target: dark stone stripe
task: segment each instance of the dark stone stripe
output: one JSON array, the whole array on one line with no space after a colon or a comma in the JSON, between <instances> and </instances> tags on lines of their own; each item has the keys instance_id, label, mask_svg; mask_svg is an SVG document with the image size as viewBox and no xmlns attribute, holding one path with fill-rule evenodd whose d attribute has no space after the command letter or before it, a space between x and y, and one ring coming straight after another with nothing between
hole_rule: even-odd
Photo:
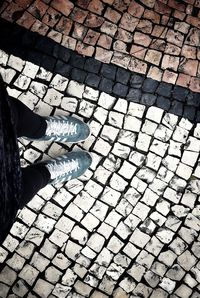
<instances>
[{"instance_id":1,"label":"dark stone stripe","mask_svg":"<svg viewBox=\"0 0 200 298\"><path fill-rule=\"evenodd\" d=\"M67 49L48 38L28 30L15 24L0 19L0 48L6 52L43 67L52 72L60 74L66 77L118 97L125 98L129 101L140 103L149 106L156 106L176 115L184 117L195 123L200 121L200 113L199 109L200 103L200 93L193 92L188 89L163 82L156 81L143 75L137 74L112 64L105 64L93 58L84 57L71 50Z\"/></svg>"}]
</instances>

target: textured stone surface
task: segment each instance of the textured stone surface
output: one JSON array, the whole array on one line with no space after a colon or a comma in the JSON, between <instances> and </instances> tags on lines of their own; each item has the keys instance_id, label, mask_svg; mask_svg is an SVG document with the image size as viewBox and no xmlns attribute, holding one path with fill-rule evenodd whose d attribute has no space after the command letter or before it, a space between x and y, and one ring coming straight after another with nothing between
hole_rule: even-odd
<instances>
[{"instance_id":1,"label":"textured stone surface","mask_svg":"<svg viewBox=\"0 0 200 298\"><path fill-rule=\"evenodd\" d=\"M11 1L3 6L1 13L2 17L10 22L16 21L20 25L35 32L45 35L57 43L61 43L66 48L72 49L85 56L94 57L100 61L107 63L111 62L127 69L131 56L147 62L151 69L156 65L160 69L166 70L163 77L155 73L154 78L162 81L189 87L192 90L198 92L199 88L199 82L195 79L199 77L199 52L198 48L200 41L199 8L199 1L184 1L181 3L175 0L157 1L128 1L78 1L75 3L72 1L40 1L36 0L31 3L31 1L22 1L22 3L15 3ZM147 74L149 69L144 63L140 67L133 65L134 59L129 68L135 72ZM119 58L119 53L124 53L123 59ZM192 84L189 84L191 78Z\"/></svg>"},{"instance_id":2,"label":"textured stone surface","mask_svg":"<svg viewBox=\"0 0 200 298\"><path fill-rule=\"evenodd\" d=\"M11 32L9 23L0 27L2 40L0 54L0 72L8 85L9 94L18 98L36 112L42 115L55 114L77 115L91 126L91 135L87 141L79 144L60 144L28 141L20 138L19 143L22 164L27 165L41 158L50 158L56 154L81 148L92 152L93 163L85 175L64 185L48 186L41 190L19 214L6 240L0 248L0 296L5 297L101 297L131 298L136 297L199 297L199 282L199 188L200 168L199 164L200 142L199 114L199 63L199 31L197 17L199 6L198 1L139 1L75 1L28 1L5 3L2 16L11 22L19 17L18 23L42 35L48 33L49 39L13 26ZM29 11L21 17L14 13L25 8ZM80 55L68 49L79 50ZM57 45L62 40L63 46ZM49 2L54 8L49 8Z\"/></svg>"}]
</instances>

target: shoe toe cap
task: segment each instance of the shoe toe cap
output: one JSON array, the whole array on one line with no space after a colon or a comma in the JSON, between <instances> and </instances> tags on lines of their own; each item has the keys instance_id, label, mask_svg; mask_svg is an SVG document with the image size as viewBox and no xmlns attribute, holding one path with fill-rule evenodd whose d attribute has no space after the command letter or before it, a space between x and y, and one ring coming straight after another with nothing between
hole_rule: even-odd
<instances>
[{"instance_id":1,"label":"shoe toe cap","mask_svg":"<svg viewBox=\"0 0 200 298\"><path fill-rule=\"evenodd\" d=\"M92 159L91 155L87 152L84 152L83 155L84 166L86 169L90 167L92 163Z\"/></svg>"}]
</instances>

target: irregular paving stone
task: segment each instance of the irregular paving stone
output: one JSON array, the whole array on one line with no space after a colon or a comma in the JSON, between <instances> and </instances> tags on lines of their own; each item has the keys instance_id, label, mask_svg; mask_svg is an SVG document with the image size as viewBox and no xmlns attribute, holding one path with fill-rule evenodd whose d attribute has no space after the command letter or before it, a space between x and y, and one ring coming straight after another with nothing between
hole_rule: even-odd
<instances>
[{"instance_id":1,"label":"irregular paving stone","mask_svg":"<svg viewBox=\"0 0 200 298\"><path fill-rule=\"evenodd\" d=\"M116 80L121 83L126 85L128 82L130 77L130 73L127 71L123 69L119 68L118 69L116 75Z\"/></svg>"},{"instance_id":2,"label":"irregular paving stone","mask_svg":"<svg viewBox=\"0 0 200 298\"><path fill-rule=\"evenodd\" d=\"M92 74L88 74L85 81L87 84L88 85L92 87L98 87L100 81L100 77L98 75Z\"/></svg>"},{"instance_id":3,"label":"irregular paving stone","mask_svg":"<svg viewBox=\"0 0 200 298\"><path fill-rule=\"evenodd\" d=\"M115 75L117 68L116 66L112 65L108 65L104 64L101 69L101 74L107 78L113 80L115 79Z\"/></svg>"},{"instance_id":4,"label":"irregular paving stone","mask_svg":"<svg viewBox=\"0 0 200 298\"><path fill-rule=\"evenodd\" d=\"M162 96L158 96L156 101L156 105L160 108L165 109L163 110L168 111L170 107L171 103L170 100L166 97Z\"/></svg>"},{"instance_id":5,"label":"irregular paving stone","mask_svg":"<svg viewBox=\"0 0 200 298\"><path fill-rule=\"evenodd\" d=\"M112 94L112 90L114 83L113 81L105 78L101 79L99 86L99 88L100 90L110 94L111 92Z\"/></svg>"},{"instance_id":6,"label":"irregular paving stone","mask_svg":"<svg viewBox=\"0 0 200 298\"><path fill-rule=\"evenodd\" d=\"M118 96L125 97L127 93L128 89L128 87L122 84L118 83L114 85L113 92L115 94Z\"/></svg>"},{"instance_id":7,"label":"irregular paving stone","mask_svg":"<svg viewBox=\"0 0 200 298\"><path fill-rule=\"evenodd\" d=\"M143 94L141 99L141 103L148 106L153 106L151 105L155 104L157 96L153 94L152 94L147 93Z\"/></svg>"},{"instance_id":8,"label":"irregular paving stone","mask_svg":"<svg viewBox=\"0 0 200 298\"><path fill-rule=\"evenodd\" d=\"M199 167L198 163L199 145L199 127L180 117L185 116L193 121L199 102L199 94L188 90L190 80L192 89L198 90L198 78L191 78L187 75L179 76L180 86L174 87L168 80L175 82L177 74L168 70L163 72L157 67L148 66L148 78L116 66L140 69L141 64L135 65L144 58L135 56L134 60L126 53L114 54L114 65L104 65L91 57L86 59L63 48L53 47L51 42L46 44L41 39L37 44L37 49L43 47L44 56L40 54L32 60L33 50L27 56L33 62L28 62L16 56L17 61L12 61L6 53L0 58L1 64L7 69L4 73L12 95L16 95L33 109L43 113L79 113L84 120L90 120L92 135L89 140L79 147L96 151L93 155L94 162L86 175L61 187L53 187L41 192L19 216L19 221L12 227L12 234L17 235L16 239L10 235L0 254L0 259L16 272L22 271L31 259L29 266L42 273L36 279L33 290L36 295L64 297L63 290L67 296L83 297L82 289L86 296L94 296L129 295L149 297L186 296L195 295L195 280L198 275L198 235L199 227L198 218L199 210L196 206L199 192ZM165 47L163 66L176 68L180 55L188 59L185 65L191 75L197 69L195 61L191 70L188 63L199 54L191 48L198 38L198 31L182 23L173 22L174 15L181 20L182 15L176 11L169 21L166 15L161 18L161 25L153 28L153 37L172 41L177 32L187 38L187 47L180 48L170 42ZM160 18L159 14L164 11L170 13L164 3L154 3L156 14L143 7L153 5L146 2L143 6L135 2L115 1L106 0L100 3L111 8L115 4L115 14L119 19L123 10L138 20L137 36L123 29L117 30L115 36L122 42L127 43L126 50L130 51L133 37L139 40L139 31L150 32L151 26L149 22L150 16L155 16L155 23ZM25 151L26 160L35 161L43 150L43 145L25 141L21 146ZM116 98L108 94L83 85L85 83L97 89L102 75L105 79L113 81L114 86L110 92L116 94ZM12 290L17 296L29 294L22 277L12 283ZM76 1L86 12L79 19L77 7L69 17L82 25L87 14L86 9L90 1ZM19 76L26 76L30 81L31 90L27 92L16 90L24 85L12 86ZM66 148L45 145L45 152L51 155L59 150L78 148L66 143ZM101 59L109 63L114 52L97 50ZM32 47L37 40L26 36L23 40L23 46ZM54 28L62 31L64 19L59 13ZM89 36L94 34L91 42L97 43L95 30L90 29L86 40L89 45ZM61 37L50 29L48 35L56 41ZM57 283L58 277L64 269L66 274L61 284ZM154 53L159 44L152 40L150 53ZM9 284L2 282L3 295L7 295ZM90 241L90 247L86 244L90 236L96 234L101 237ZM48 85L60 99L49 96ZM71 22L66 24L67 35L73 28ZM43 293L40 288L43 284L42 275L46 280ZM175 62L173 66L164 64L167 60ZM162 109L170 111L181 116L165 113ZM48 102L56 106L54 110L44 102ZM148 20L139 20L143 13ZM78 293L71 290L75 283ZM104 32L115 27L103 27ZM13 258L8 260L8 253L14 254ZM169 30L162 30L168 22ZM55 59L48 59L50 51ZM47 14L44 21L53 26L47 19ZM35 66L36 61L44 67ZM181 285L175 285L176 280L180 281ZM95 258L101 264L93 263ZM188 5L186 13L192 9ZM62 41L68 43L64 35ZM36 214L42 210L41 214L36 218ZM131 241L124 244L125 238ZM66 96L66 87L70 94ZM64 216L60 213L64 207ZM127 268L131 269L127 277ZM137 261L132 264L132 257ZM191 269L192 278L188 276ZM108 19L105 25L112 21ZM145 42L150 37L146 35ZM94 179L87 181L93 175ZM158 83L161 79L166 82ZM51 259L53 263L48 267ZM37 245L39 252L35 251ZM163 196L163 200L158 197Z\"/></svg>"},{"instance_id":9,"label":"irregular paving stone","mask_svg":"<svg viewBox=\"0 0 200 298\"><path fill-rule=\"evenodd\" d=\"M101 66L101 62L98 61L92 58L88 58L88 60L87 58L84 66L84 69L89 72L96 73L96 74L98 73Z\"/></svg>"},{"instance_id":10,"label":"irregular paving stone","mask_svg":"<svg viewBox=\"0 0 200 298\"><path fill-rule=\"evenodd\" d=\"M156 91L156 93L162 96L170 97L171 96L172 86L170 84L164 83L160 83Z\"/></svg>"},{"instance_id":11,"label":"irregular paving stone","mask_svg":"<svg viewBox=\"0 0 200 298\"><path fill-rule=\"evenodd\" d=\"M145 80L143 84L143 87L142 88L144 92L154 93L154 92L156 89L158 85L158 82L154 80L148 78L146 79Z\"/></svg>"}]
</instances>

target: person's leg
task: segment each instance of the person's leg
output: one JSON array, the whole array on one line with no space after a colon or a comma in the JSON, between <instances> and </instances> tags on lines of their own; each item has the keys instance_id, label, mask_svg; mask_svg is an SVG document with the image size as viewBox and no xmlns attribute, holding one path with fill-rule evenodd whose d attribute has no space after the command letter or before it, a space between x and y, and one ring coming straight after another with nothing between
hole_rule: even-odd
<instances>
[{"instance_id":1,"label":"person's leg","mask_svg":"<svg viewBox=\"0 0 200 298\"><path fill-rule=\"evenodd\" d=\"M20 101L14 98L9 96L9 100L14 119L16 126L17 133L17 137L26 137L36 139L38 139L45 135L47 124L44 117L41 116L36 114Z\"/></svg>"},{"instance_id":2,"label":"person's leg","mask_svg":"<svg viewBox=\"0 0 200 298\"><path fill-rule=\"evenodd\" d=\"M23 168L22 169L22 195L21 204L20 208L24 207L36 194L39 190L46 186L49 183L53 184L60 183L64 183L72 179L76 179L85 173L85 172L90 166L92 162L92 157L88 152L84 151L78 151L74 152L69 152L63 155L53 159Z\"/></svg>"},{"instance_id":3,"label":"person's leg","mask_svg":"<svg viewBox=\"0 0 200 298\"><path fill-rule=\"evenodd\" d=\"M90 129L88 125L76 117L60 115L62 116L53 116L43 117L36 114L18 100L10 97L11 109L12 109L17 129L17 137L26 137L33 140L51 141L64 142L70 142L74 143L84 141L89 137L90 133Z\"/></svg>"},{"instance_id":4,"label":"person's leg","mask_svg":"<svg viewBox=\"0 0 200 298\"><path fill-rule=\"evenodd\" d=\"M37 193L37 192L48 184L50 180L50 173L46 167L43 163L39 163L41 164L37 164L26 167L21 169L22 171L22 194L20 204L20 208L23 208Z\"/></svg>"}]
</instances>

